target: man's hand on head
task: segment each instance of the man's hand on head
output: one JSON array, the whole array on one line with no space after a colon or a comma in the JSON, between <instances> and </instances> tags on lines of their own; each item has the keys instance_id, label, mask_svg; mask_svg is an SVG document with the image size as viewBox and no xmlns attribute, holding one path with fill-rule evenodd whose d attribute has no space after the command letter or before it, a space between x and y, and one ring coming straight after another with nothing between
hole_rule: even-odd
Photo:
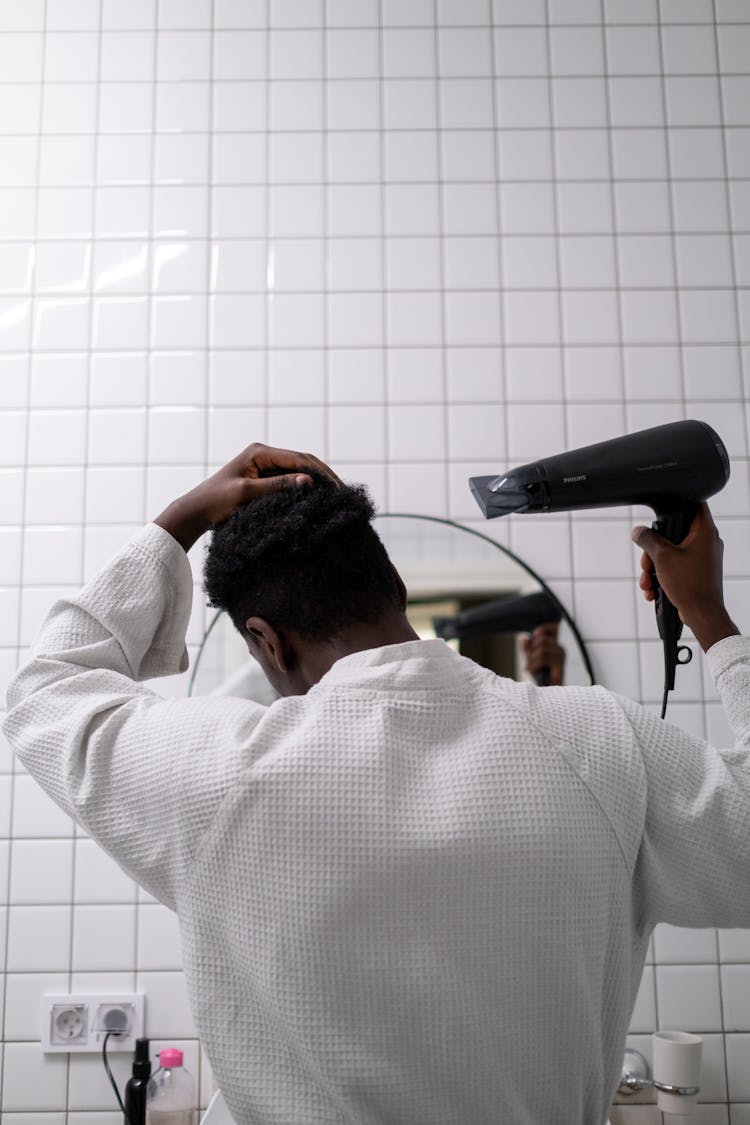
<instances>
[{"instance_id":1,"label":"man's hand on head","mask_svg":"<svg viewBox=\"0 0 750 1125\"><path fill-rule=\"evenodd\" d=\"M342 483L333 471L314 455L270 447L260 443L253 443L205 481L171 503L154 521L173 536L187 552L207 530L227 519L237 507L248 503L259 496L289 488L310 487L313 479L305 470L314 470L337 484ZM271 472L276 475L263 475Z\"/></svg>"}]
</instances>

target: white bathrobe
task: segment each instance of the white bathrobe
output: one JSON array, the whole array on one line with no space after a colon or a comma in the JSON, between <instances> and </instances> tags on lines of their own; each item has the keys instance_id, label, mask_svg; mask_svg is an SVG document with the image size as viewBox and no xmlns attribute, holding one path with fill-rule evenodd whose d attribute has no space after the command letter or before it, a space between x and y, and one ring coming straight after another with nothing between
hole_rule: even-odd
<instances>
[{"instance_id":1,"label":"white bathrobe","mask_svg":"<svg viewBox=\"0 0 750 1125\"><path fill-rule=\"evenodd\" d=\"M233 1116L245 1125L602 1125L619 1076L624 1040L651 930L658 920L686 926L750 926L750 639L728 637L707 656L738 742L734 750L719 751L601 688L538 688L496 677L435 639L390 646L343 657L306 696L283 699L269 707L231 698L162 699L137 681L183 670L192 585L187 557L170 534L150 524L80 594L53 607L32 657L11 686L6 732L28 771L136 880L179 914L185 966L196 1024Z\"/></svg>"}]
</instances>

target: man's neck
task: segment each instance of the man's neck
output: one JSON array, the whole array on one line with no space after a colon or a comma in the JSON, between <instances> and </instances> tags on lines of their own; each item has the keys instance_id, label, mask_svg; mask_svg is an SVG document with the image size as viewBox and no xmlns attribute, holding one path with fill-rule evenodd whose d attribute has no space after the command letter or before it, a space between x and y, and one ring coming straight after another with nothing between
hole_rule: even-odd
<instances>
[{"instance_id":1,"label":"man's neck","mask_svg":"<svg viewBox=\"0 0 750 1125\"><path fill-rule=\"evenodd\" d=\"M403 614L392 614L371 624L365 623L354 626L344 633L322 643L312 643L304 646L304 651L300 652L299 671L306 682L308 688L319 681L339 659L357 652L403 643L420 639Z\"/></svg>"}]
</instances>

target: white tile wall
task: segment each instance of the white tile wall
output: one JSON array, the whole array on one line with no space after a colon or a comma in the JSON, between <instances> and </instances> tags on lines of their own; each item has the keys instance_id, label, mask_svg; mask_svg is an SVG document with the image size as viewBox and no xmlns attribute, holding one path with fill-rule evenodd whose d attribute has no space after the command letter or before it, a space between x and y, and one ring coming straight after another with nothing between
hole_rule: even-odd
<instances>
[{"instance_id":1,"label":"white tile wall","mask_svg":"<svg viewBox=\"0 0 750 1125\"><path fill-rule=\"evenodd\" d=\"M675 418L702 417L717 428L731 450L733 479L714 504L726 544L729 601L741 625L750 615L748 446L750 431L750 8L742 0L131 0L0 0L0 682L8 678L57 591L77 587L140 523L251 439L311 448L349 477L368 481L381 508L456 517L516 548L574 610L602 683L655 704L660 692L660 654L650 610L635 595L629 512L602 512L485 526L467 493L467 475ZM0 746L0 957L5 969L1 1113L10 1124L83 1125L118 1120L94 1059L41 1056L32 1011L43 988L144 988L151 1035L186 1043L197 1075L202 1069L186 1000L173 919L67 820L14 762ZM750 944L747 931L686 931L660 926L633 1017L634 1044L671 1022L707 1034L703 1100L696 1121L720 1125L750 1122ZM698 660L679 674L672 716L691 730L725 741L730 733ZM654 1120L655 1107L638 1102L612 1114L630 1125ZM194 651L204 626L199 603L188 637ZM183 692L179 678L159 690Z\"/></svg>"}]
</instances>

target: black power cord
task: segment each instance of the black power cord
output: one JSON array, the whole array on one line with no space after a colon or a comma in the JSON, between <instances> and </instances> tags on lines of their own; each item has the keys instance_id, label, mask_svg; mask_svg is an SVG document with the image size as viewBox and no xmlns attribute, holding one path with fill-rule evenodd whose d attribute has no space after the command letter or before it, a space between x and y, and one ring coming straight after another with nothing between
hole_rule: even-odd
<instances>
[{"instance_id":1,"label":"black power cord","mask_svg":"<svg viewBox=\"0 0 750 1125\"><path fill-rule=\"evenodd\" d=\"M116 1097L119 1106L122 1111L125 1125L134 1125L129 1119L113 1074L109 1065L107 1054L107 1044L111 1036L120 1037L124 1032L110 1031L105 1034L102 1049L102 1060L107 1075Z\"/></svg>"}]
</instances>

